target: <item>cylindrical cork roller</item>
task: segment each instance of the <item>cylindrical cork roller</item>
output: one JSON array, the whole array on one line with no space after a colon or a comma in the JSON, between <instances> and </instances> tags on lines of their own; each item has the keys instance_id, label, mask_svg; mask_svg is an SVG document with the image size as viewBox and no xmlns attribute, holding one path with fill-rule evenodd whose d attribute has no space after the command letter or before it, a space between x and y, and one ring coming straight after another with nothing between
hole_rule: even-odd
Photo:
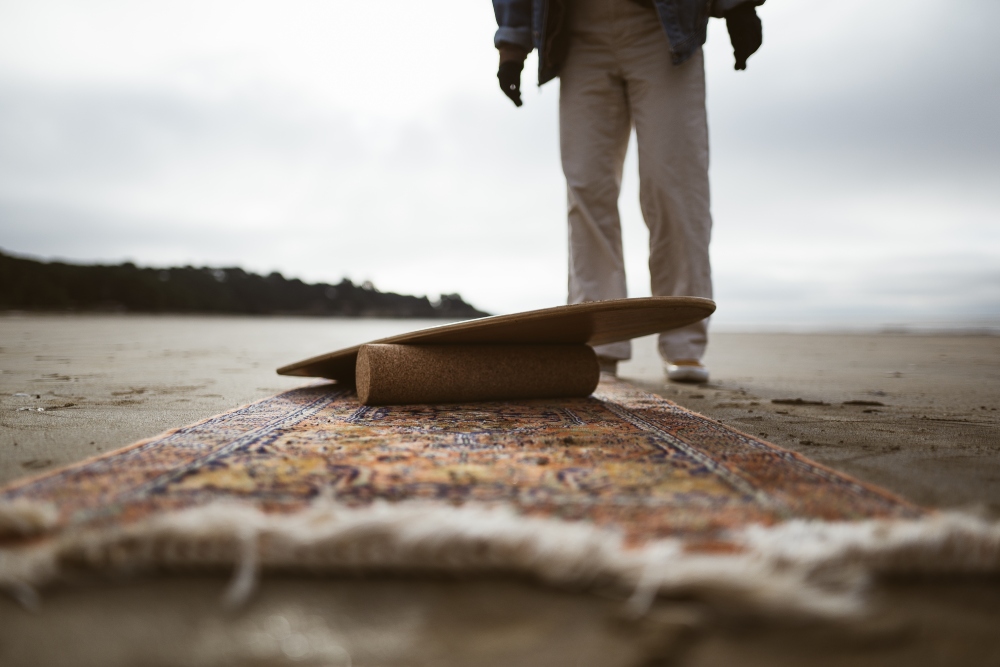
<instances>
[{"instance_id":1,"label":"cylindrical cork roller","mask_svg":"<svg viewBox=\"0 0 1000 667\"><path fill-rule=\"evenodd\" d=\"M594 349L586 345L457 344L449 345L365 344L359 349L356 366L356 384L360 403L367 405L438 403L539 398L582 397L590 395L598 384L600 372Z\"/></svg>"}]
</instances>

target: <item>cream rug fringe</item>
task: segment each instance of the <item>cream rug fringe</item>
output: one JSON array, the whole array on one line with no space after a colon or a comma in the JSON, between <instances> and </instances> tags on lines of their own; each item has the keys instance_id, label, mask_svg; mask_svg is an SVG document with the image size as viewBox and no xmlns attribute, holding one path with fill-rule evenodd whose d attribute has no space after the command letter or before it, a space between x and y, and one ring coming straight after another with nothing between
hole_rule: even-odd
<instances>
[{"instance_id":1,"label":"cream rug fringe","mask_svg":"<svg viewBox=\"0 0 1000 667\"><path fill-rule=\"evenodd\" d=\"M688 553L682 540L665 539L637 548L625 547L621 534L584 523L520 516L505 508L382 503L353 509L324 500L297 514L266 514L250 506L224 502L158 516L122 528L66 530L45 536L56 517L51 507L20 503L0 506L0 535L39 535L33 546L0 547L0 585L21 599L70 570L130 571L155 567L227 567L236 569L226 600L235 606L250 597L260 568L339 573L373 571L466 573L509 572L528 574L554 584L580 586L615 585L631 591L630 610L641 615L657 594L691 594L717 603L779 613L795 612L823 616L847 616L861 611L867 578L874 573L1000 573L1000 524L959 513L936 513L920 520L844 522L792 521L772 527L753 526L727 536L745 548L740 554Z\"/></svg>"}]
</instances>

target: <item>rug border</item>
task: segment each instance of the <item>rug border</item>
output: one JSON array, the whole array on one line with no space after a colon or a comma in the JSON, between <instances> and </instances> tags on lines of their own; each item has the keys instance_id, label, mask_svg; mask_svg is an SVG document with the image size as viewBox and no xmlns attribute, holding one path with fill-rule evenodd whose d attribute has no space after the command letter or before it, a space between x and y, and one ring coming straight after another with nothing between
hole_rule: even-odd
<instances>
[{"instance_id":1,"label":"rug border","mask_svg":"<svg viewBox=\"0 0 1000 667\"><path fill-rule=\"evenodd\" d=\"M0 496L20 489L27 484L38 482L53 476L64 473L73 468L86 466L104 459L122 454L140 447L171 436L183 430L196 427L218 418L227 416L276 398L290 392L308 388L323 386L328 384L334 386L338 385L334 381L321 379L282 391L277 393L198 420L188 424L168 429L157 434L123 446L113 450L92 455L80 460L62 465L50 470L44 471L36 474L14 479L5 484L0 486Z\"/></svg>"},{"instance_id":2,"label":"rug border","mask_svg":"<svg viewBox=\"0 0 1000 667\"><path fill-rule=\"evenodd\" d=\"M615 381L620 382L640 391L650 394L708 422L739 435L763 444L778 451L792 455L797 459L815 467L843 478L871 492L881 495L894 502L912 509L928 513L940 511L935 508L921 506L886 488L859 479L850 474L838 470L828 465L809 458L800 452L762 439L684 406L658 393L636 385L630 380L616 377Z\"/></svg>"}]
</instances>

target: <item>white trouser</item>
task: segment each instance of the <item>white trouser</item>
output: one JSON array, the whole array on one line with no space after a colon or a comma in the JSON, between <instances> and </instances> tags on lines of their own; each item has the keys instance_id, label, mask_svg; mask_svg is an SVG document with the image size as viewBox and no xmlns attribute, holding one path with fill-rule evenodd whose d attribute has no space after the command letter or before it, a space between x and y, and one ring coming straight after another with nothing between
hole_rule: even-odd
<instances>
[{"instance_id":1,"label":"white trouser","mask_svg":"<svg viewBox=\"0 0 1000 667\"><path fill-rule=\"evenodd\" d=\"M569 253L569 303L627 297L618 204L625 153L633 124L637 133L641 210L650 234L649 264L652 295L713 297L708 249L711 232L708 172L708 142L703 55L700 50L681 66L672 65L667 40L655 11L630 0L573 0L569 54L561 71L560 114L561 155L568 191ZM666 360L701 359L707 342L707 320L659 335L659 352ZM598 346L597 354L614 359L629 359L631 354L630 342Z\"/></svg>"}]
</instances>

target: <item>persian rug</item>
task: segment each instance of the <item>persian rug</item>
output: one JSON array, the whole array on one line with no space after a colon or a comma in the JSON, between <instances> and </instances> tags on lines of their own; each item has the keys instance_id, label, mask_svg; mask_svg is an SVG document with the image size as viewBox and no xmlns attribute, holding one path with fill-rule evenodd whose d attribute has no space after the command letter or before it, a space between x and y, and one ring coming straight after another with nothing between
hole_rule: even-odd
<instances>
[{"instance_id":1,"label":"persian rug","mask_svg":"<svg viewBox=\"0 0 1000 667\"><path fill-rule=\"evenodd\" d=\"M512 571L564 584L625 586L639 611L658 593L681 593L740 600L750 604L830 614L856 610L865 574L877 571L1000 570L1000 529L974 518L923 510L898 497L614 379L587 399L380 407L361 406L352 392L327 383L303 387L0 490L0 584L19 594L77 568L113 568L236 566L232 598L246 596L260 568L339 572L374 570L467 572Z\"/></svg>"}]
</instances>

